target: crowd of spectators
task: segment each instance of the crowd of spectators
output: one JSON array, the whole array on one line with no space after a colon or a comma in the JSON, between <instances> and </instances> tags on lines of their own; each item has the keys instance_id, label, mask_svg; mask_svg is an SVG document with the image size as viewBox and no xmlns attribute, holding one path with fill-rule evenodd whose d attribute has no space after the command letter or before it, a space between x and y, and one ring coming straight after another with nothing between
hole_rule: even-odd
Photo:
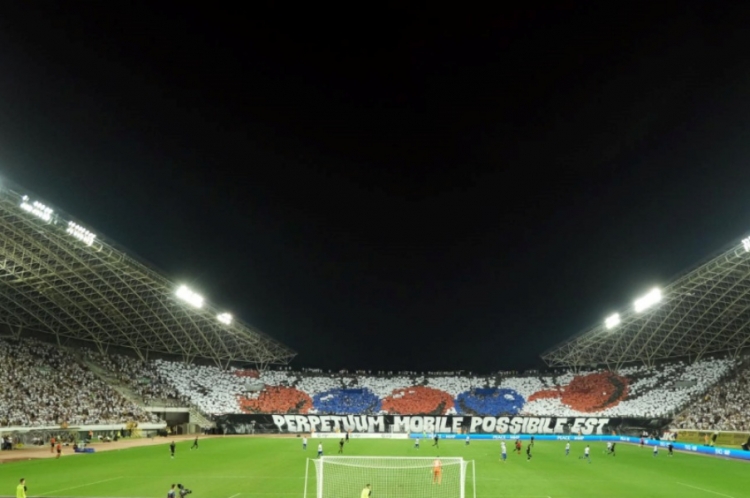
<instances>
[{"instance_id":1,"label":"crowd of spectators","mask_svg":"<svg viewBox=\"0 0 750 498\"><path fill-rule=\"evenodd\" d=\"M186 402L186 397L180 396L176 389L161 376L153 362L118 354L105 354L85 348L84 353L88 360L97 364L111 374L122 384L126 386L138 396L146 405L159 404L174 404L175 401Z\"/></svg>"},{"instance_id":2,"label":"crowd of spectators","mask_svg":"<svg viewBox=\"0 0 750 498\"><path fill-rule=\"evenodd\" d=\"M348 375L352 374L359 375L394 376L438 376L449 377L470 376L475 375L474 372L462 370L458 371L432 371L422 372L406 370L407 371L377 370L373 372L372 370L358 370L350 371L347 369L342 369L337 371L314 368L301 368L295 373L312 374ZM529 370L522 372L514 370L504 370L495 372L490 375L499 377L520 376L533 376L543 374L545 375L555 373L551 371L545 372L538 370ZM285 366L275 368L272 370L289 372L293 371L291 367Z\"/></svg>"},{"instance_id":3,"label":"crowd of spectators","mask_svg":"<svg viewBox=\"0 0 750 498\"><path fill-rule=\"evenodd\" d=\"M525 413L542 416L579 416L583 413L607 417L663 418L672 416L718 381L735 366L732 360L708 358L689 364L683 362L667 363L655 367L635 366L622 368L617 374L598 372L570 372L551 378L535 377L507 379L504 384L521 392L528 392L530 385L539 383L551 384L552 390L559 391L559 396L533 396L523 409ZM536 392L551 390L546 386Z\"/></svg>"},{"instance_id":4,"label":"crowd of spectators","mask_svg":"<svg viewBox=\"0 0 750 498\"><path fill-rule=\"evenodd\" d=\"M657 367L636 366L624 368L616 373L606 371L498 372L488 375L479 375L469 372L364 371L331 373L316 369L291 370L287 368L263 371L229 368L156 359L147 361L128 356L101 353L83 349L86 362L96 363L117 383L124 385L148 404L169 400L184 405L193 405L208 415L236 413L378 414L480 415L485 416L518 415L575 417L585 416L662 418L672 416L691 402L700 399L680 422L680 428L728 430L750 430L744 414L750 412L750 361L745 362L742 369L730 375L737 363L732 360L707 358L689 364L682 362L665 363ZM90 424L157 421L156 417L144 411L112 388L67 350L34 339L18 342L0 341L0 424L33 426L67 424Z\"/></svg>"},{"instance_id":5,"label":"crowd of spectators","mask_svg":"<svg viewBox=\"0 0 750 498\"><path fill-rule=\"evenodd\" d=\"M233 374L234 370L227 371L214 366L191 364L156 359L152 362L158 373L175 388L177 392L192 404L196 406L204 413L211 415L216 414L241 412L239 395L247 391L248 377ZM287 376L286 372L272 371L268 373ZM227 407L233 407L229 411Z\"/></svg>"},{"instance_id":6,"label":"crowd of spectators","mask_svg":"<svg viewBox=\"0 0 750 498\"><path fill-rule=\"evenodd\" d=\"M164 381L172 384L180 394L208 414L245 413L431 414L435 415L454 414L497 416L502 415L640 417L670 417L710 387L732 369L733 361L725 359L705 359L689 364L681 362L669 363L656 367L635 366L622 369L618 374L601 371L541 373L534 374L480 376L467 372L462 375L450 371L443 375L402 372L378 374L346 373L317 373L309 371L271 370L253 376L253 386L248 385L246 371L233 369L224 370L211 366L185 365L162 361L156 363Z\"/></svg>"},{"instance_id":7,"label":"crowd of spectators","mask_svg":"<svg viewBox=\"0 0 750 498\"><path fill-rule=\"evenodd\" d=\"M724 380L714 386L677 418L675 424L677 428L718 431L737 431L746 432L750 431L750 357L744 357L741 366Z\"/></svg>"},{"instance_id":8,"label":"crowd of spectators","mask_svg":"<svg viewBox=\"0 0 750 498\"><path fill-rule=\"evenodd\" d=\"M142 410L103 382L93 373L78 362L70 352L50 344L31 339L25 339L20 342L0 340L0 426L33 426L97 424L119 423L128 421L145 422L157 421L156 417Z\"/></svg>"}]
</instances>

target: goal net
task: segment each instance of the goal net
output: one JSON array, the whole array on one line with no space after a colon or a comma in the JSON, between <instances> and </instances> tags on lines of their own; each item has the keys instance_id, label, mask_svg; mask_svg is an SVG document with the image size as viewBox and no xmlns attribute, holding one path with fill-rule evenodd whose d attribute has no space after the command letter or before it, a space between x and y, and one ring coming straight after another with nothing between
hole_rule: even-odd
<instances>
[{"instance_id":1,"label":"goal net","mask_svg":"<svg viewBox=\"0 0 750 498\"><path fill-rule=\"evenodd\" d=\"M333 456L316 459L308 459L305 480L304 498L359 498L363 489L369 484L372 498L476 498L473 461L467 461L459 457L378 457ZM472 488L467 493L467 474Z\"/></svg>"}]
</instances>

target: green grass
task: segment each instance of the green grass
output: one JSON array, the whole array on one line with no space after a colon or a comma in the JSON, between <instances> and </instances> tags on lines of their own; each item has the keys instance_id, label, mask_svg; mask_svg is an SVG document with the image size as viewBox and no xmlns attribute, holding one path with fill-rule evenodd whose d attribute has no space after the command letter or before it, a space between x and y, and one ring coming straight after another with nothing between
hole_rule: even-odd
<instances>
[{"instance_id":1,"label":"green grass","mask_svg":"<svg viewBox=\"0 0 750 498\"><path fill-rule=\"evenodd\" d=\"M193 498L289 498L302 496L306 458L314 456L318 440L312 440L306 452L301 450L301 440L292 438L236 438L201 439L199 451L189 451L190 441L178 442L176 459L170 460L166 439L164 445L65 457L59 460L36 460L0 465L0 495L13 496L19 477L26 477L30 496L71 497L164 497L171 483L180 482L194 490ZM585 444L573 442L571 456L564 457L564 442L536 442L531 463L523 455L509 454L506 464L499 461L499 441L473 441L468 448L460 441L441 441L440 456L459 456L476 461L477 498L649 498L668 497L691 498L739 498L749 496L748 463L679 453L670 458L663 449L657 458L652 457L651 449L619 444L616 457L603 455L604 443L592 444L592 463L577 459ZM409 440L355 440L346 445L346 455L433 456L438 452L424 441L421 450L414 450ZM323 440L327 456L336 454L337 440ZM358 498L360 483L356 483L354 498ZM374 490L372 498L381 498ZM411 496L387 498L421 498Z\"/></svg>"}]
</instances>

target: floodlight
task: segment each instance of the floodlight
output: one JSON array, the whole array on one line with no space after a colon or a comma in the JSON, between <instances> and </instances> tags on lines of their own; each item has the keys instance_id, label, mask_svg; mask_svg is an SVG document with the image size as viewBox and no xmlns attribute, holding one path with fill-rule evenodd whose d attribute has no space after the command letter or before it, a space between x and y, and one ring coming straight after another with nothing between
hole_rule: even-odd
<instances>
[{"instance_id":1,"label":"floodlight","mask_svg":"<svg viewBox=\"0 0 750 498\"><path fill-rule=\"evenodd\" d=\"M192 306L196 308L200 308L203 306L204 298L200 295L189 289L187 286L184 285L179 287L176 293L177 297L183 300Z\"/></svg>"},{"instance_id":2,"label":"floodlight","mask_svg":"<svg viewBox=\"0 0 750 498\"><path fill-rule=\"evenodd\" d=\"M52 219L53 210L45 205L37 201L31 202L28 196L24 195L21 202L20 207L34 216L39 218L49 223Z\"/></svg>"},{"instance_id":3,"label":"floodlight","mask_svg":"<svg viewBox=\"0 0 750 498\"><path fill-rule=\"evenodd\" d=\"M607 329L611 329L615 327L621 323L620 317L618 313L615 313L605 319L605 326Z\"/></svg>"},{"instance_id":4,"label":"floodlight","mask_svg":"<svg viewBox=\"0 0 750 498\"><path fill-rule=\"evenodd\" d=\"M657 303L661 301L662 297L661 290L657 288L653 288L649 293L638 299L634 303L635 311L639 312L643 311Z\"/></svg>"},{"instance_id":5,"label":"floodlight","mask_svg":"<svg viewBox=\"0 0 750 498\"><path fill-rule=\"evenodd\" d=\"M746 252L750 252L750 237L747 237L742 240L742 242L743 246L746 251Z\"/></svg>"},{"instance_id":6,"label":"floodlight","mask_svg":"<svg viewBox=\"0 0 750 498\"><path fill-rule=\"evenodd\" d=\"M92 245L96 237L93 233L74 222L70 221L68 225L66 232L84 243L89 246Z\"/></svg>"},{"instance_id":7,"label":"floodlight","mask_svg":"<svg viewBox=\"0 0 750 498\"><path fill-rule=\"evenodd\" d=\"M233 317L230 313L222 313L218 315L217 316L218 321L227 325L231 325Z\"/></svg>"}]
</instances>

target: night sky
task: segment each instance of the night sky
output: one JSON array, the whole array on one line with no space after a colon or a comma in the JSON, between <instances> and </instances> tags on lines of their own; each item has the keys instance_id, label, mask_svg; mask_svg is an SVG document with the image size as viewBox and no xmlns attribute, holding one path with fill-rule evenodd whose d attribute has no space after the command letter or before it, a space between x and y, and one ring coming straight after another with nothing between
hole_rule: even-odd
<instances>
[{"instance_id":1,"label":"night sky","mask_svg":"<svg viewBox=\"0 0 750 498\"><path fill-rule=\"evenodd\" d=\"M243 11L204 2L205 10L191 10L183 3L154 7L83 2L17 2L0 12L0 176L22 185L219 305L300 352L293 365L326 368L499 370L535 367L542 351L629 305L633 299L750 233L750 18L743 11L686 3L616 11L609 2L599 10L567 6L546 10L508 10L469 16L449 10L438 13L380 6L300 11L291 4L254 4Z\"/></svg>"}]
</instances>

